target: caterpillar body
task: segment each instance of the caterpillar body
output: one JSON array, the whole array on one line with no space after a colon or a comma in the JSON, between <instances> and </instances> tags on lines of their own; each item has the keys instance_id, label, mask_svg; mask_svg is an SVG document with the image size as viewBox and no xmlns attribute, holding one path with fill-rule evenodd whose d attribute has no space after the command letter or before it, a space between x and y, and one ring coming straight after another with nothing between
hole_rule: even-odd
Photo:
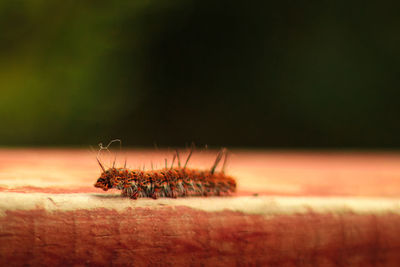
<instances>
[{"instance_id":1,"label":"caterpillar body","mask_svg":"<svg viewBox=\"0 0 400 267\"><path fill-rule=\"evenodd\" d=\"M126 168L126 163L124 168L117 168L113 167L106 170L98 159L98 162L102 170L102 174L98 179L94 186L102 189L106 191L112 188L122 190L122 195L134 199L142 197L148 197L156 199L162 197L167 197L171 198L193 196L219 196L228 195L236 191L236 183L235 179L229 176L225 175L224 170L227 154L225 148L218 153L215 163L210 170L199 170L186 168L187 163L192 153L192 149L187 159L184 167L180 167L179 155L177 151L172 162L178 157L178 167L173 167L173 162L171 167L158 170L145 171L143 170L131 170ZM221 171L217 172L215 170L223 155L225 155L224 165Z\"/></svg>"}]
</instances>

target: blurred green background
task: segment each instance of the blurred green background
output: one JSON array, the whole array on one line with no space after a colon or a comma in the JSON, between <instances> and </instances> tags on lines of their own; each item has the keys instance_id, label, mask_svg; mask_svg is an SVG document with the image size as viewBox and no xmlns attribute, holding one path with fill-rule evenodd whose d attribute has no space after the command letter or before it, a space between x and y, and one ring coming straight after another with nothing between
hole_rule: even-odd
<instances>
[{"instance_id":1,"label":"blurred green background","mask_svg":"<svg viewBox=\"0 0 400 267\"><path fill-rule=\"evenodd\" d=\"M399 106L400 60L400 27L399 4L374 1L284 1L264 2L193 0L145 1L40 1L1 0L0 5L0 146L86 146L120 137L125 145L152 146L154 142L162 146L182 146L192 141L213 146L246 147L365 148L400 148Z\"/></svg>"}]
</instances>

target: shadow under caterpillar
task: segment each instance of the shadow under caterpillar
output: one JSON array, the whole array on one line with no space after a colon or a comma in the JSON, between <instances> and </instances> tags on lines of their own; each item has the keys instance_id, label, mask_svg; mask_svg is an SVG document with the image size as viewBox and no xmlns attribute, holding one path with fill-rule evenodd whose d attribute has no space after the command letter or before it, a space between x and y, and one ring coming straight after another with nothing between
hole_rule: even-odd
<instances>
[{"instance_id":1,"label":"shadow under caterpillar","mask_svg":"<svg viewBox=\"0 0 400 267\"><path fill-rule=\"evenodd\" d=\"M126 168L126 162L124 168L116 168L114 159L113 168L105 169L97 155L97 160L102 172L94 186L105 191L114 188L122 190L122 195L134 199L142 197L148 197L156 199L162 197L167 197L171 198L193 196L218 196L229 195L236 192L236 182L234 178L227 176L224 172L226 162L228 154L226 149L222 149L217 155L216 159L212 167L208 170L200 170L187 168L187 164L193 152L194 147L193 145L183 167L181 165L178 150L174 155L171 166L168 168L166 159L166 165L164 169L147 171L141 170L132 170ZM216 169L221 160L224 156L224 162L221 171L217 172ZM108 148L111 143L116 141L121 142L117 139L110 142L108 146L104 147L100 144L100 151ZM178 161L178 167L173 167L176 158Z\"/></svg>"}]
</instances>

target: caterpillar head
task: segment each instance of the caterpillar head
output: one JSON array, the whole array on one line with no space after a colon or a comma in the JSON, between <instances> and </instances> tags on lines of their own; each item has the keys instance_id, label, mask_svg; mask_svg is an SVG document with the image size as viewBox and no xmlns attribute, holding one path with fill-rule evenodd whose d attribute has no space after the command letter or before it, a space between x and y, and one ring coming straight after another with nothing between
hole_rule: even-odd
<instances>
[{"instance_id":1,"label":"caterpillar head","mask_svg":"<svg viewBox=\"0 0 400 267\"><path fill-rule=\"evenodd\" d=\"M113 181L115 176L114 171L114 169L112 168L113 169L109 169L103 172L94 185L95 187L103 189L105 191L107 191L109 189L113 188L113 184L112 179Z\"/></svg>"},{"instance_id":2,"label":"caterpillar head","mask_svg":"<svg viewBox=\"0 0 400 267\"><path fill-rule=\"evenodd\" d=\"M101 151L104 150L110 151L108 149L111 144L115 142L119 142L120 144L120 149L121 147L121 140L117 139L115 139L110 142L105 148L102 143L98 143L100 148L97 154L96 158L99 165L102 170L102 173L100 177L94 185L94 186L98 188L102 188L105 192L109 189L114 187L115 182L113 182L115 179L115 173L116 169L114 168L115 164L115 158L113 163L113 167L107 170L106 171L104 167L100 161L99 156Z\"/></svg>"}]
</instances>

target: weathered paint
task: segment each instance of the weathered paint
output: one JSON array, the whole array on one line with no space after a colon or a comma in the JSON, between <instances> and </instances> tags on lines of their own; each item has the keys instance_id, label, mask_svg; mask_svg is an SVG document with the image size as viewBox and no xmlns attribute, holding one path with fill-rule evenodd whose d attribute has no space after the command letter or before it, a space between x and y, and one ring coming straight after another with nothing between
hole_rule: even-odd
<instances>
[{"instance_id":1,"label":"weathered paint","mask_svg":"<svg viewBox=\"0 0 400 267\"><path fill-rule=\"evenodd\" d=\"M59 211L49 212L44 209L6 211L6 216L0 217L0 265L44 265L48 266L67 265L89 265L178 266L182 265L203 266L400 266L400 216L396 214L356 214L349 212L338 214L319 214L311 211L301 214L277 215L272 217L231 211L210 212L181 206L173 207L167 206L156 209L145 207L130 208L120 211L102 208L93 210L79 209L72 211Z\"/></svg>"}]
</instances>

